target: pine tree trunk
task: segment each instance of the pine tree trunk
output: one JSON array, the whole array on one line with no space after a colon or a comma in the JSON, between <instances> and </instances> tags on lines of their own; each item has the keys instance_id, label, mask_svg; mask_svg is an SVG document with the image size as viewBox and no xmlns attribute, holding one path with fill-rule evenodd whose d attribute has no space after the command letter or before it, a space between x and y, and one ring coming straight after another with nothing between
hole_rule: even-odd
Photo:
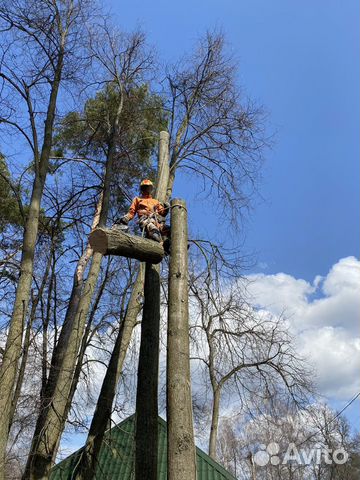
<instances>
[{"instance_id":1,"label":"pine tree trunk","mask_svg":"<svg viewBox=\"0 0 360 480\"><path fill-rule=\"evenodd\" d=\"M135 480L157 480L158 448L158 384L160 317L160 276L159 267L147 263L145 271L144 298L143 315L141 329L141 339L138 370L137 395L136 400L135 471Z\"/></svg>"},{"instance_id":2,"label":"pine tree trunk","mask_svg":"<svg viewBox=\"0 0 360 480\"><path fill-rule=\"evenodd\" d=\"M189 348L188 278L188 251L187 214L185 201L175 198L171 203L171 220L172 238L169 277L168 322L167 351L167 448L168 480L196 480L196 455L194 439L190 371Z\"/></svg>"},{"instance_id":3,"label":"pine tree trunk","mask_svg":"<svg viewBox=\"0 0 360 480\"><path fill-rule=\"evenodd\" d=\"M144 280L144 269L142 264L141 266L131 293L125 317L121 325L103 382L102 387L92 421L82 457L77 468L76 480L92 480L98 456L106 428L111 415L112 406L117 386L120 378L129 344L130 344L132 333L137 321L137 318L141 310L141 303L139 300L143 294ZM169 172L169 133L160 131L159 157L157 187L155 197L160 201L165 201L167 193L167 189Z\"/></svg>"},{"instance_id":4,"label":"pine tree trunk","mask_svg":"<svg viewBox=\"0 0 360 480\"><path fill-rule=\"evenodd\" d=\"M22 254L20 266L20 276L17 287L15 301L8 335L0 371L0 410L1 414L0 431L0 480L4 479L5 456L12 410L11 406L13 399L15 383L17 378L18 365L22 349L22 340L30 295L34 263L35 248L37 240L39 220L41 201L47 174L52 142L53 129L57 99L63 63L63 53L60 53L52 85L45 123L43 144L38 164L35 169L35 175L30 203L28 216L26 220L23 241Z\"/></svg>"}]
</instances>

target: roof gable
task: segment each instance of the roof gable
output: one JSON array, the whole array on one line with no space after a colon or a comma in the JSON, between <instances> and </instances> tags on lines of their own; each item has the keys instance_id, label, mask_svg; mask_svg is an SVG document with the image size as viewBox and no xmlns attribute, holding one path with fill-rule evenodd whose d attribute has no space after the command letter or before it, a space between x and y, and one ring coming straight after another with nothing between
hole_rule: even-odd
<instances>
[{"instance_id":1,"label":"roof gable","mask_svg":"<svg viewBox=\"0 0 360 480\"><path fill-rule=\"evenodd\" d=\"M135 444L135 415L133 415L106 432L103 444L100 453L100 459L95 476L96 480L113 480L118 479L125 480L129 480L133 479ZM207 454L200 449L196 447L197 469L197 476L198 480L234 480L236 479L219 464L211 459ZM162 418L158 417L158 432L159 436L158 443L158 480L166 480L167 476L167 431L166 422ZM78 460L81 449L80 449L56 465L53 470L50 476L50 480L70 480L72 471Z\"/></svg>"}]
</instances>

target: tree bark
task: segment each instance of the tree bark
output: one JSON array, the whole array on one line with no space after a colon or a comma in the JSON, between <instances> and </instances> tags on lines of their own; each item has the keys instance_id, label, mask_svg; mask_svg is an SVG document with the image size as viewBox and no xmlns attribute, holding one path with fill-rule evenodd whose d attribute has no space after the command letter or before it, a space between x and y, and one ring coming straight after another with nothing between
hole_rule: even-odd
<instances>
[{"instance_id":1,"label":"tree bark","mask_svg":"<svg viewBox=\"0 0 360 480\"><path fill-rule=\"evenodd\" d=\"M169 180L170 171L169 170L169 133L166 131L161 131L160 134L159 144L158 161L157 184L156 189L155 196L160 202L164 202L167 198L167 192Z\"/></svg>"},{"instance_id":2,"label":"tree bark","mask_svg":"<svg viewBox=\"0 0 360 480\"><path fill-rule=\"evenodd\" d=\"M20 396L22 385L24 378L30 344L31 331L35 318L37 306L42 296L47 282L51 264L52 258L52 251L54 247L52 246L45 269L43 278L37 294L33 299L25 333L23 345L23 349L17 381L12 404L10 413L10 417L9 432L13 421L14 417L18 400Z\"/></svg>"},{"instance_id":3,"label":"tree bark","mask_svg":"<svg viewBox=\"0 0 360 480\"><path fill-rule=\"evenodd\" d=\"M91 329L95 316L97 310L106 286L108 281L109 271L110 264L108 263L104 278L100 287L99 287L88 318L87 324L85 328L77 358L76 365L69 394L67 400L67 404L65 412L65 417L67 418L71 409L72 402L75 394L78 382L79 381L83 365L84 356L88 345L89 338L91 334Z\"/></svg>"},{"instance_id":4,"label":"tree bark","mask_svg":"<svg viewBox=\"0 0 360 480\"><path fill-rule=\"evenodd\" d=\"M141 331L141 341L139 359L136 405L135 466L135 480L157 480L158 448L158 386L159 352L160 314L160 276L158 268L148 263L145 270L144 301Z\"/></svg>"},{"instance_id":5,"label":"tree bark","mask_svg":"<svg viewBox=\"0 0 360 480\"><path fill-rule=\"evenodd\" d=\"M189 323L188 300L188 255L187 244L188 240L186 203L180 199L174 199L171 203L171 220L172 236L169 278L168 323L167 348L167 434L168 480L196 480L196 453L194 440L189 353Z\"/></svg>"},{"instance_id":6,"label":"tree bark","mask_svg":"<svg viewBox=\"0 0 360 480\"><path fill-rule=\"evenodd\" d=\"M154 264L160 263L164 256L164 250L161 244L155 241L138 236L127 234L116 228L110 229L98 228L90 233L89 240L90 244L96 253L98 252L104 255L117 255L132 258Z\"/></svg>"},{"instance_id":7,"label":"tree bark","mask_svg":"<svg viewBox=\"0 0 360 480\"><path fill-rule=\"evenodd\" d=\"M218 386L213 392L213 401L212 412L211 425L209 443L209 456L215 460L216 460L216 452L218 432L219 416L221 389Z\"/></svg>"},{"instance_id":8,"label":"tree bark","mask_svg":"<svg viewBox=\"0 0 360 480\"><path fill-rule=\"evenodd\" d=\"M17 287L14 307L0 372L0 409L1 413L0 432L0 480L4 478L5 455L10 422L11 408L19 361L22 349L22 340L30 295L34 263L35 248L37 239L40 209L41 201L47 173L52 142L53 129L58 92L60 84L64 53L60 51L53 81L46 117L44 131L44 139L38 164L35 169L35 175L30 203L28 216L26 220L23 241L22 255L20 266L20 276Z\"/></svg>"}]
</instances>

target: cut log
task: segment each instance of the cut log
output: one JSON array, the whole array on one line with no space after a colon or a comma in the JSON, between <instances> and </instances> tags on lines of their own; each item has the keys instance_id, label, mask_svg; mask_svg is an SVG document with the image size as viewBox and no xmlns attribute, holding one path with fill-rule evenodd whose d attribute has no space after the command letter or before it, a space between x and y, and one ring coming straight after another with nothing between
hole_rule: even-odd
<instances>
[{"instance_id":1,"label":"cut log","mask_svg":"<svg viewBox=\"0 0 360 480\"><path fill-rule=\"evenodd\" d=\"M145 262L156 264L160 263L164 256L164 250L161 244L153 240L125 233L118 229L98 228L91 232L89 239L90 244L94 251L102 253L104 255L114 255L123 256L129 258L133 258Z\"/></svg>"}]
</instances>

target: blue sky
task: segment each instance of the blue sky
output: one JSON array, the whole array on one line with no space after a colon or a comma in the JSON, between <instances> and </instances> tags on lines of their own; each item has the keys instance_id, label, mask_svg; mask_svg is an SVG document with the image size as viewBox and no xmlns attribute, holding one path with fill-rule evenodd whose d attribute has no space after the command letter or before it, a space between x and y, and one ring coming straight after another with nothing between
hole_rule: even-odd
<instances>
[{"instance_id":1,"label":"blue sky","mask_svg":"<svg viewBox=\"0 0 360 480\"><path fill-rule=\"evenodd\" d=\"M170 62L191 51L197 38L208 29L222 29L226 36L229 50L239 60L239 82L251 98L264 105L269 114L268 131L275 132L272 150L267 152L260 191L263 199L257 198L254 211L244 226L245 236L244 253L257 252L258 264L253 273L262 272L264 288L275 279L271 276L285 271L288 291L304 279L310 286L317 275L342 278L342 274L351 264L353 273L359 271L358 255L359 237L359 88L359 2L355 0L304 0L300 1L278 0L185 0L181 2L134 0L112 0L107 3L117 24L124 29L142 28L157 51L160 60ZM174 195L187 198L193 230L200 229L212 237L221 222L206 210L207 201L195 202L190 179L180 176L176 181ZM327 325L324 319L318 330L309 334L338 339L346 331L343 344L324 343L324 355L330 355L332 350L346 351L354 337L349 318L340 318L337 325ZM334 299L347 305L348 297L341 286L329 293L320 286L307 296L307 309L318 309L317 299L328 301L330 317ZM353 425L358 424L358 404L354 404L347 413ZM333 407L342 408L347 400L334 396L329 397ZM351 289L357 288L358 276L354 275Z\"/></svg>"},{"instance_id":2,"label":"blue sky","mask_svg":"<svg viewBox=\"0 0 360 480\"><path fill-rule=\"evenodd\" d=\"M109 4L121 27L130 30L138 25L148 34L149 40L156 48L160 59L171 62L191 50L196 40L206 29L221 28L227 37L229 48L239 61L239 82L251 97L264 105L269 114L269 132L275 132L273 149L267 153L261 190L264 201L259 198L254 212L246 227L246 249L250 252L256 251L261 265L267 265L268 274L283 271L311 281L317 274L326 274L331 265L341 257L358 254L359 224L358 180L359 176L358 108L359 100L359 31L357 21L360 8L356 0L315 0L296 1L280 0L198 0L177 2L134 0L111 0ZM205 212L205 205L196 205L192 198L189 182L180 178L175 185L175 194L184 196L189 200L193 219L201 223L200 214ZM214 216L208 228L210 234L216 223Z\"/></svg>"}]
</instances>

